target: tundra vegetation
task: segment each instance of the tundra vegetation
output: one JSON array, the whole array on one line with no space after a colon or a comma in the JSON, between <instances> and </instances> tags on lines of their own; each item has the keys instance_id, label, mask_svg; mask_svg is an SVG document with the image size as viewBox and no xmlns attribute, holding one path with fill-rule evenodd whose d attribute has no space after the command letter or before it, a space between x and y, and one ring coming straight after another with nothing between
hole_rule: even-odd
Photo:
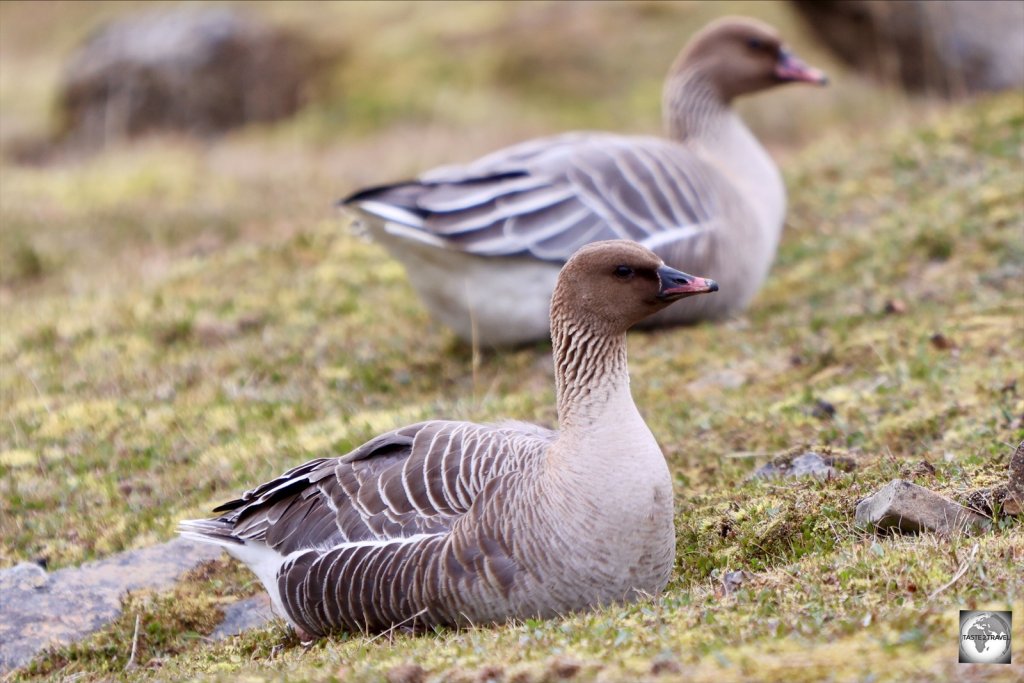
<instances>
[{"instance_id":1,"label":"tundra vegetation","mask_svg":"<svg viewBox=\"0 0 1024 683\"><path fill-rule=\"evenodd\" d=\"M483 421L509 417L554 424L549 345L486 354L459 344L425 315L399 266L379 248L353 235L330 202L356 186L394 179L442 162L464 160L520 138L577 127L655 133L662 74L689 34L721 11L759 16L778 26L806 59L833 72L833 88L819 92L794 88L745 102L742 110L782 164L791 196L788 225L772 277L747 316L722 324L631 335L630 352L635 400L662 446L676 480L677 569L667 592L647 601L552 620L414 634L340 635L304 648L277 622L216 643L207 642L227 603L261 591L253 576L227 558L198 567L169 593L127 595L122 617L81 643L48 651L12 679L419 681L667 680L1011 680L1021 675L1024 648L1014 645L1014 666L981 668L956 664L957 609L1024 609L1024 526L1002 519L985 535L880 537L853 526L856 502L898 476L958 499L1004 480L1009 456L1024 434L1024 102L1017 92L957 105L909 101L846 74L809 40L784 5L755 3L490 4L254 4L248 9L304 31L336 53L306 109L291 121L248 128L211 142L161 136L32 166L13 162L20 144L47 131L61 57L100 21L132 9L136 3L5 3L0 6L0 144L4 150L0 188L0 565L45 557L51 569L170 539L178 519L205 516L213 505L308 458L344 453L382 430L434 415ZM854 469L829 480L749 480L752 470L773 457L808 449L848 458ZM140 624L136 665L126 672L137 616Z\"/></svg>"}]
</instances>

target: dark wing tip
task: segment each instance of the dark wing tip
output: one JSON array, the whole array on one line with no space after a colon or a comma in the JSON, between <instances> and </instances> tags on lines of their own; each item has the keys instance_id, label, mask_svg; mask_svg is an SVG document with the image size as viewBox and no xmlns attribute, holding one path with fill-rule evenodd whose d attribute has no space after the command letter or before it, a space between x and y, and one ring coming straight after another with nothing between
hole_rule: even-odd
<instances>
[{"instance_id":1,"label":"dark wing tip","mask_svg":"<svg viewBox=\"0 0 1024 683\"><path fill-rule=\"evenodd\" d=\"M420 185L419 181L415 180L407 180L394 183L376 185L360 189L336 201L334 205L339 206L351 205L358 202L370 199L382 199L386 201L386 197L380 197L390 192Z\"/></svg>"}]
</instances>

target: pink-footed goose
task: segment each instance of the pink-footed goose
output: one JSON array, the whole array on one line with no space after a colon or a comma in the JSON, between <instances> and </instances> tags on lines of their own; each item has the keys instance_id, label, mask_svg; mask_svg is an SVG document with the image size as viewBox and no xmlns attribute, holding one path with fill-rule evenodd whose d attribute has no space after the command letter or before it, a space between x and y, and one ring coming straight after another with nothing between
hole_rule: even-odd
<instances>
[{"instance_id":1,"label":"pink-footed goose","mask_svg":"<svg viewBox=\"0 0 1024 683\"><path fill-rule=\"evenodd\" d=\"M663 112L668 139L593 132L573 133L530 141L495 152L467 165L438 168L413 181L365 189L341 201L357 210L361 224L405 266L411 281L432 314L466 340L497 346L543 339L548 335L548 303L560 265L582 244L613 238L632 239L653 249L667 264L685 271L709 273L722 283L722 295L685 302L651 318L646 324L677 324L724 316L745 308L768 274L782 230L786 200L785 188L775 164L730 105L735 97L795 81L825 83L825 75L794 58L771 27L751 19L729 18L714 22L693 37L669 71L664 87Z\"/></svg>"},{"instance_id":2,"label":"pink-footed goose","mask_svg":"<svg viewBox=\"0 0 1024 683\"><path fill-rule=\"evenodd\" d=\"M719 289L715 282L670 269L655 253L633 242L620 240L585 245L566 263L557 281L550 309L559 432L516 421L486 425L435 419L382 434L344 456L309 461L217 508L220 518L184 521L178 530L186 537L220 545L251 568L269 592L275 611L290 622L304 640L338 630L378 631L396 625L419 627L497 622L512 618L545 617L659 592L669 579L674 559L672 483L662 452L631 399L626 357L626 329L680 299Z\"/></svg>"}]
</instances>

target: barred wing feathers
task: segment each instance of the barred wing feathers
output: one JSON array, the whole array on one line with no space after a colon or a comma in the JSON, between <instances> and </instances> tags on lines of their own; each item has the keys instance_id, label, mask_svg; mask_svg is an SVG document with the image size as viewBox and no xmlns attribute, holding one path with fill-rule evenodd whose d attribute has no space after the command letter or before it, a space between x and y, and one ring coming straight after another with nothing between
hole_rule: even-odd
<instances>
[{"instance_id":1,"label":"barred wing feathers","mask_svg":"<svg viewBox=\"0 0 1024 683\"><path fill-rule=\"evenodd\" d=\"M438 168L411 182L366 189L343 200L371 215L419 230L440 245L484 256L526 255L553 262L564 262L577 248L591 241L622 238L641 242L661 254L679 250L679 244L711 231L727 197L720 173L693 151L679 143L665 139L597 133L574 133L530 141L498 151L468 165Z\"/></svg>"},{"instance_id":2,"label":"barred wing feathers","mask_svg":"<svg viewBox=\"0 0 1024 683\"><path fill-rule=\"evenodd\" d=\"M216 519L182 522L183 535L221 544L252 566L288 618L309 633L323 634L337 628L378 630L420 613L428 614L434 623L458 621L458 614L442 613L452 601L441 596L454 591L469 597L476 590L508 590L516 569L501 535L492 510L473 508L477 498L498 499L526 461L539 458L554 439L554 432L523 423L487 425L448 421L426 421L381 435L341 458L319 459L305 463L215 509L225 514ZM467 514L474 517L469 533L454 538L451 532ZM273 555L272 570L259 569L268 551Z\"/></svg>"}]
</instances>

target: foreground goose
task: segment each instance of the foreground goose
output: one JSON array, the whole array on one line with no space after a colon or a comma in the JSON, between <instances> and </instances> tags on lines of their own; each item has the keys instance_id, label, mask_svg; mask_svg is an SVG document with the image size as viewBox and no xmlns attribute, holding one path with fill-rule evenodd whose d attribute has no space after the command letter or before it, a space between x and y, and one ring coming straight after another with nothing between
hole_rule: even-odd
<instances>
[{"instance_id":1,"label":"foreground goose","mask_svg":"<svg viewBox=\"0 0 1024 683\"><path fill-rule=\"evenodd\" d=\"M633 239L651 248L669 265L690 272L708 272L722 283L723 295L686 302L650 319L649 324L678 324L727 315L745 308L768 274L782 230L786 200L785 189L776 166L730 105L735 97L795 81L825 83L824 75L793 57L770 26L748 19L727 18L709 25L692 39L667 74L662 105L669 139L597 133L573 133L531 141L498 151L469 165L438 168L410 182L362 190L342 201L356 210L368 232L406 266L410 280L433 315L466 340L497 346L543 339L548 335L548 303L560 265L582 244L613 238Z\"/></svg>"},{"instance_id":2,"label":"foreground goose","mask_svg":"<svg viewBox=\"0 0 1024 683\"><path fill-rule=\"evenodd\" d=\"M660 591L668 581L674 558L672 483L662 452L632 401L626 359L626 329L677 300L718 289L717 283L668 268L652 251L621 239L588 245L575 254L561 271L550 308L560 432L514 421L491 425L435 420L400 428L375 438L345 456L309 461L217 508L221 518L181 522L183 536L220 545L249 566L268 590L275 609L305 639L339 630L377 631L396 625L416 628L444 624L478 624L515 618L546 617Z\"/></svg>"}]
</instances>

